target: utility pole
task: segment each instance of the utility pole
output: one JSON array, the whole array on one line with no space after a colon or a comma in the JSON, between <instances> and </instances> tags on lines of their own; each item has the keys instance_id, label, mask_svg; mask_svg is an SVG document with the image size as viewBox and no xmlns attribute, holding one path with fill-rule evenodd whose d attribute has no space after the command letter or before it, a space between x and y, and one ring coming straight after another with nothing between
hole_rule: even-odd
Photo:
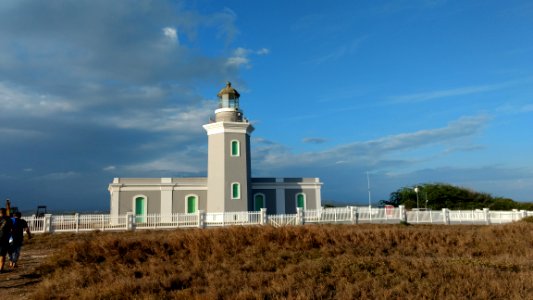
<instances>
[{"instance_id":1,"label":"utility pole","mask_svg":"<svg viewBox=\"0 0 533 300\"><path fill-rule=\"evenodd\" d=\"M371 191L370 184L369 173L367 170L366 174L367 176L368 192L369 208L371 208Z\"/></svg>"}]
</instances>

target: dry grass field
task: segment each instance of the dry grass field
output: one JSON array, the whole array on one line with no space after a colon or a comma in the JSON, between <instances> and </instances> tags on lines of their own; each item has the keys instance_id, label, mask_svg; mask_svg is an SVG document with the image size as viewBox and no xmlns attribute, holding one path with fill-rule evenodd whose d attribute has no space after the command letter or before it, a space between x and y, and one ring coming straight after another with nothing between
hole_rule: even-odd
<instances>
[{"instance_id":1,"label":"dry grass field","mask_svg":"<svg viewBox=\"0 0 533 300\"><path fill-rule=\"evenodd\" d=\"M502 226L469 226L341 225L274 228L270 227L239 227L201 230L143 231L120 233L55 234L40 238L44 249L57 249L34 271L41 276L40 282L31 286L30 298L37 299L100 299L287 299L533 299L533 223L519 222Z\"/></svg>"}]
</instances>

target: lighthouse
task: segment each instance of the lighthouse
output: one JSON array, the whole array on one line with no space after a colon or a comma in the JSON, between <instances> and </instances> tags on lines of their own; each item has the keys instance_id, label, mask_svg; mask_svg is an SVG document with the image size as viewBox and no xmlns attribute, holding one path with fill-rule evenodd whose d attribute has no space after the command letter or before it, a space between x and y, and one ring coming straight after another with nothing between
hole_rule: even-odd
<instances>
[{"instance_id":1,"label":"lighthouse","mask_svg":"<svg viewBox=\"0 0 533 300\"><path fill-rule=\"evenodd\" d=\"M252 205L250 197L251 177L250 142L250 136L254 128L245 117L239 105L240 95L237 90L232 87L229 81L224 88L217 94L219 102L215 114L214 121L203 126L208 136L208 159L207 184L208 188L207 199L207 211L248 211Z\"/></svg>"},{"instance_id":2,"label":"lighthouse","mask_svg":"<svg viewBox=\"0 0 533 300\"><path fill-rule=\"evenodd\" d=\"M137 222L146 222L148 214L161 214L161 219L169 223L175 213L195 214L203 211L207 213L206 222L220 222L220 213L234 213L229 219L242 221L240 212L257 211L265 208L269 214L295 214L298 208L305 210L317 209L321 207L321 190L322 182L316 177L307 178L303 177L282 178L276 177L251 177L250 135L255 129L246 118L240 107L240 94L228 81L218 94L218 107L214 112L214 116L208 124L203 125L208 137L208 164L207 177L117 178L107 187L110 193L110 212L113 217L129 213L135 213Z\"/></svg>"}]
</instances>

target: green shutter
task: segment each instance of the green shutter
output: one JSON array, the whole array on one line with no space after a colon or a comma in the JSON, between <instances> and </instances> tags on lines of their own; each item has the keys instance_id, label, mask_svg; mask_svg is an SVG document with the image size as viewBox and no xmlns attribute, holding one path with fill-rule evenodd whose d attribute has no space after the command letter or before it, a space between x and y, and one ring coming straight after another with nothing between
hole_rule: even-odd
<instances>
[{"instance_id":1,"label":"green shutter","mask_svg":"<svg viewBox=\"0 0 533 300\"><path fill-rule=\"evenodd\" d=\"M298 194L297 197L297 207L302 208L304 208L304 205L305 199L303 194Z\"/></svg>"},{"instance_id":2,"label":"green shutter","mask_svg":"<svg viewBox=\"0 0 533 300\"><path fill-rule=\"evenodd\" d=\"M232 141L231 144L231 155L234 156L238 156L239 154L239 142L237 141Z\"/></svg>"},{"instance_id":3,"label":"green shutter","mask_svg":"<svg viewBox=\"0 0 533 300\"><path fill-rule=\"evenodd\" d=\"M197 210L197 198L194 196L189 196L187 199L187 213L195 213Z\"/></svg>"},{"instance_id":4,"label":"green shutter","mask_svg":"<svg viewBox=\"0 0 533 300\"><path fill-rule=\"evenodd\" d=\"M236 183L232 184L232 198L234 199L238 199L240 195L240 188L239 183Z\"/></svg>"},{"instance_id":5,"label":"green shutter","mask_svg":"<svg viewBox=\"0 0 533 300\"><path fill-rule=\"evenodd\" d=\"M137 197L135 200L135 208L136 222L140 223L145 222L145 220L144 216L146 212L145 211L145 201L146 201L144 197Z\"/></svg>"},{"instance_id":6,"label":"green shutter","mask_svg":"<svg viewBox=\"0 0 533 300\"><path fill-rule=\"evenodd\" d=\"M144 213L144 198L142 197L137 197L135 201L135 214L138 215L143 215Z\"/></svg>"},{"instance_id":7,"label":"green shutter","mask_svg":"<svg viewBox=\"0 0 533 300\"><path fill-rule=\"evenodd\" d=\"M255 196L255 210L258 211L262 208L264 208L264 196L260 194L256 195Z\"/></svg>"}]
</instances>

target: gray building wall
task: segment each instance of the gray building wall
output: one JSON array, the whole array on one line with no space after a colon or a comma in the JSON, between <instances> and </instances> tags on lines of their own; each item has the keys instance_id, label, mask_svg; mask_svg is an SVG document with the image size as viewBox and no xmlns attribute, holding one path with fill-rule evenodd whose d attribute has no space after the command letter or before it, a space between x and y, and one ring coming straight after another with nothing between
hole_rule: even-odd
<instances>
[{"instance_id":1,"label":"gray building wall","mask_svg":"<svg viewBox=\"0 0 533 300\"><path fill-rule=\"evenodd\" d=\"M230 123L226 122L219 125L226 130L226 125L234 131L243 131L241 132L228 132L226 131L213 134L209 134L208 124L206 127L208 134L208 201L207 211L212 212L235 211L248 211L249 203L250 169L251 171L249 136L246 132L249 130L250 124L243 122ZM232 199L232 183L236 182L240 184L240 199ZM231 156L231 142L235 140L239 141L239 156Z\"/></svg>"},{"instance_id":2,"label":"gray building wall","mask_svg":"<svg viewBox=\"0 0 533 300\"><path fill-rule=\"evenodd\" d=\"M147 197L147 214L157 213L161 213L161 191L155 191L121 191L119 197L119 214L125 214L128 212L134 212L133 204L133 200L135 196L142 195Z\"/></svg>"},{"instance_id":3,"label":"gray building wall","mask_svg":"<svg viewBox=\"0 0 533 300\"><path fill-rule=\"evenodd\" d=\"M268 213L273 215L276 211L276 190L274 189L253 189L251 195L252 203L250 207L250 211L254 209L253 198L256 194L261 193L265 195L265 201L267 212Z\"/></svg>"},{"instance_id":4,"label":"gray building wall","mask_svg":"<svg viewBox=\"0 0 533 300\"><path fill-rule=\"evenodd\" d=\"M287 214L291 214L296 213L296 195L299 193L305 193L305 208L309 210L317 209L316 204L316 189L285 189L285 209Z\"/></svg>"},{"instance_id":5,"label":"gray building wall","mask_svg":"<svg viewBox=\"0 0 533 300\"><path fill-rule=\"evenodd\" d=\"M110 185L110 189L114 187L117 197L113 196L111 200L113 207L114 199L118 199L118 216L134 211L133 205L135 196L142 195L147 197L147 213L186 213L186 196L192 194L198 195L198 209L210 212L218 212L209 209L209 192L206 185L207 178L168 178L158 179L120 178L120 184L115 182ZM250 185L249 193L245 211L250 211L254 210L253 194L260 193L265 195L266 207L269 214L282 213L296 213L296 194L301 192L305 194L306 203L305 207L310 210L317 209L317 202L320 198L320 188L321 184L317 178L249 178L254 186ZM231 199L230 181L227 188L229 202L221 212L244 211L240 208L244 200L242 196L239 200ZM162 198L165 193L170 201L162 204ZM298 187L301 183L305 187ZM227 152L229 156L229 143ZM170 187L167 181L172 183ZM247 193L243 189L241 193ZM162 206L165 211L161 212ZM163 194L160 189L164 189Z\"/></svg>"},{"instance_id":6,"label":"gray building wall","mask_svg":"<svg viewBox=\"0 0 533 300\"><path fill-rule=\"evenodd\" d=\"M198 210L202 210L207 211L207 190L174 190L172 197L172 213L186 213L186 196L193 194L198 196Z\"/></svg>"},{"instance_id":7,"label":"gray building wall","mask_svg":"<svg viewBox=\"0 0 533 300\"><path fill-rule=\"evenodd\" d=\"M225 211L249 211L249 202L250 171L249 142L250 136L244 133L225 133L225 157L226 161L225 176L225 186L227 187L226 194ZM231 184L237 181L240 185L240 189L241 195L240 199L232 199L232 195ZM238 140L240 145L239 156L230 156L231 144L232 140Z\"/></svg>"}]
</instances>

